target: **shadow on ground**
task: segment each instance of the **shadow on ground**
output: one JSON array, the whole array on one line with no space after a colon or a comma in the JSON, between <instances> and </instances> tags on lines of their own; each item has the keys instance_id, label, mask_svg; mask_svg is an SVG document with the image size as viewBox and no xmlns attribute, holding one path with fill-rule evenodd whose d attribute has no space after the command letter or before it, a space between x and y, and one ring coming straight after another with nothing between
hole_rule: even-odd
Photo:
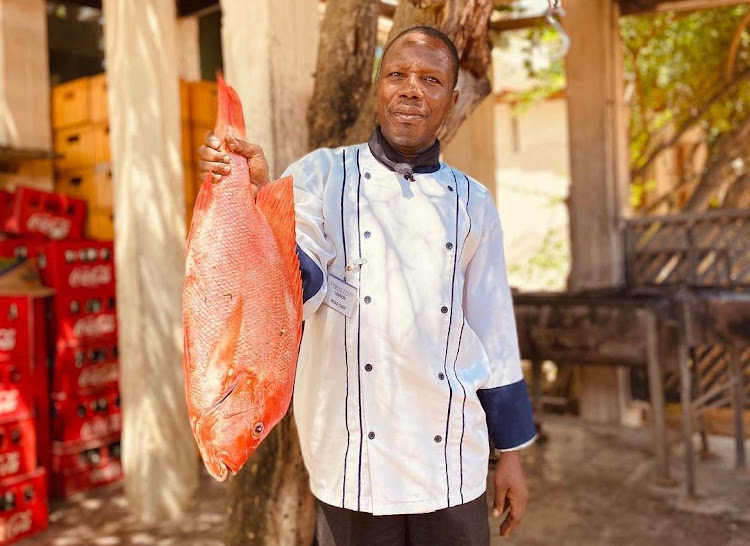
<instances>
[{"instance_id":1,"label":"shadow on ground","mask_svg":"<svg viewBox=\"0 0 750 546\"><path fill-rule=\"evenodd\" d=\"M555 418L545 421L546 444L533 446L523 452L530 493L526 517L520 528L508 540L497 537L497 523L491 522L494 546L630 546L750 546L750 474L733 471L733 445L731 439L711 437L711 448L716 457L711 460L698 462L698 499L685 499L680 485L673 487L656 486L653 474L652 443L648 429L623 429L586 425L574 418ZM106 487L52 505L49 530L22 543L26 546L120 545L189 546L211 546L223 544L227 486L203 475L198 503L182 520L145 528L129 515L121 485ZM672 450L672 476L681 484L681 446L675 445Z\"/></svg>"}]
</instances>

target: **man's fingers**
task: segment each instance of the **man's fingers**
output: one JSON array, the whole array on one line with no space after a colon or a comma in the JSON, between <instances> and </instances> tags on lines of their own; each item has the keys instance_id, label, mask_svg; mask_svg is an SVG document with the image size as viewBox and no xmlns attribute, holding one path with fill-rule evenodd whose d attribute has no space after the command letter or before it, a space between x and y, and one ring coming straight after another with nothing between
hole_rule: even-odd
<instances>
[{"instance_id":1,"label":"man's fingers","mask_svg":"<svg viewBox=\"0 0 750 546\"><path fill-rule=\"evenodd\" d=\"M497 518L501 516L506 507L506 501L507 489L501 489L496 487L493 507L493 511L492 515Z\"/></svg>"},{"instance_id":2,"label":"man's fingers","mask_svg":"<svg viewBox=\"0 0 750 546\"><path fill-rule=\"evenodd\" d=\"M221 144L220 139L213 134L212 131L208 131L204 137L204 141L207 146L214 149L219 152Z\"/></svg>"},{"instance_id":3,"label":"man's fingers","mask_svg":"<svg viewBox=\"0 0 750 546\"><path fill-rule=\"evenodd\" d=\"M201 160L199 163L199 170L202 179L208 171L209 172L212 173L213 179L216 181L220 180L222 175L227 175L230 171L229 166L223 163L209 162Z\"/></svg>"},{"instance_id":4,"label":"man's fingers","mask_svg":"<svg viewBox=\"0 0 750 546\"><path fill-rule=\"evenodd\" d=\"M501 524L500 531L501 536L506 537L510 535L518 526L521 522L525 513L525 503L519 500L510 498L509 501L509 506L510 510L508 516L505 521Z\"/></svg>"},{"instance_id":5,"label":"man's fingers","mask_svg":"<svg viewBox=\"0 0 750 546\"><path fill-rule=\"evenodd\" d=\"M256 157L265 157L261 147L246 141L238 140L230 134L225 135L225 140L228 149L250 160Z\"/></svg>"}]
</instances>

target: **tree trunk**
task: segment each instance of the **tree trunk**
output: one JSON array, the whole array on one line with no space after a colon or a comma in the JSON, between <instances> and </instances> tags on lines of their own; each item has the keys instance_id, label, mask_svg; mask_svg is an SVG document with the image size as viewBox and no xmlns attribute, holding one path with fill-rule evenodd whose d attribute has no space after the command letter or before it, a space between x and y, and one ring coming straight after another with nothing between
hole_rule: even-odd
<instances>
[{"instance_id":1,"label":"tree trunk","mask_svg":"<svg viewBox=\"0 0 750 546\"><path fill-rule=\"evenodd\" d=\"M355 122L371 86L374 55L377 37L378 2L370 0L329 0L326 4L326 12L322 23L314 92L308 111L309 143L311 149L322 147L335 147L343 141L347 129Z\"/></svg>"},{"instance_id":2,"label":"tree trunk","mask_svg":"<svg viewBox=\"0 0 750 546\"><path fill-rule=\"evenodd\" d=\"M488 38L489 20L492 10L492 0L402 0L397 7L388 41L407 28L419 25L433 26L445 32L455 43L460 58L459 101L438 136L444 143L451 139L460 125L491 91L491 85L486 75L491 59L491 46ZM361 47L355 52L361 56L359 60L346 63L343 76L320 71L322 66L342 66L341 52L322 41L319 50L315 97L324 96L327 91L337 89L337 83L331 83L336 76L346 82L356 81L357 100L347 101L343 116L339 102L332 100L312 106L308 116L311 143L324 142L329 146L362 142L368 139L376 123L376 113L373 90L369 80L373 64L372 51L368 48ZM339 21L339 16L324 20L321 35L338 36L354 35L351 23ZM341 10L347 10L350 17L360 8L363 0L339 0ZM356 67L366 71L366 81L350 74ZM369 20L356 28L370 24ZM340 30L334 27L342 24ZM338 121L339 127L332 127Z\"/></svg>"},{"instance_id":3,"label":"tree trunk","mask_svg":"<svg viewBox=\"0 0 750 546\"><path fill-rule=\"evenodd\" d=\"M723 184L734 181L738 174L735 170L734 164L737 159L741 160L743 165L747 165L750 160L750 116L747 116L736 129L730 132L723 134L712 148L710 152L711 158L696 188L685 207L685 211L694 212L704 210L708 208L711 198L716 196Z\"/></svg>"},{"instance_id":4,"label":"tree trunk","mask_svg":"<svg viewBox=\"0 0 750 546\"><path fill-rule=\"evenodd\" d=\"M309 490L308 475L302 460L296 427L291 410L289 414L278 424L240 472L231 482L231 493L232 501L229 511L227 545L308 545L312 543L315 523L314 502Z\"/></svg>"}]
</instances>

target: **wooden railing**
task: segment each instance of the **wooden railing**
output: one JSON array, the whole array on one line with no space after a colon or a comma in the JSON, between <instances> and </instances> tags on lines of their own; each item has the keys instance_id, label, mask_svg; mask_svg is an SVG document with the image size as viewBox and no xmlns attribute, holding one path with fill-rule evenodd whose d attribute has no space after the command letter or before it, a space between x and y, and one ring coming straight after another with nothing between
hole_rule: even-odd
<instances>
[{"instance_id":1,"label":"wooden railing","mask_svg":"<svg viewBox=\"0 0 750 546\"><path fill-rule=\"evenodd\" d=\"M624 230L626 253L626 281L629 287L678 287L723 288L750 287L750 211L742 210L711 211L711 212L640 218L626 220Z\"/></svg>"}]
</instances>

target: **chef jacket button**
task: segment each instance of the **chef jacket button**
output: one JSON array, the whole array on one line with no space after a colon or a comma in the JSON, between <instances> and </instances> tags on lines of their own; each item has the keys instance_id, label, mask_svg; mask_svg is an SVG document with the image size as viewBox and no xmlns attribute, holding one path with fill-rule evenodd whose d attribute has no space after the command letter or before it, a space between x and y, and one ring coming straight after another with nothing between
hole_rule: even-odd
<instances>
[{"instance_id":1,"label":"chef jacket button","mask_svg":"<svg viewBox=\"0 0 750 546\"><path fill-rule=\"evenodd\" d=\"M365 371L369 372L370 371L372 370L372 365L368 363L368 364L365 365Z\"/></svg>"},{"instance_id":2,"label":"chef jacket button","mask_svg":"<svg viewBox=\"0 0 750 546\"><path fill-rule=\"evenodd\" d=\"M439 380L444 380L445 378L445 376L442 372L438 374L438 376Z\"/></svg>"},{"instance_id":3,"label":"chef jacket button","mask_svg":"<svg viewBox=\"0 0 750 546\"><path fill-rule=\"evenodd\" d=\"M441 312L444 314L448 312L448 307L444 306L441 308Z\"/></svg>"},{"instance_id":4,"label":"chef jacket button","mask_svg":"<svg viewBox=\"0 0 750 546\"><path fill-rule=\"evenodd\" d=\"M366 179L370 179L371 178L371 174L369 172L365 172L364 175L364 176Z\"/></svg>"},{"instance_id":5,"label":"chef jacket button","mask_svg":"<svg viewBox=\"0 0 750 546\"><path fill-rule=\"evenodd\" d=\"M436 443L440 443L442 441L442 437L440 435L436 435L434 438L434 440Z\"/></svg>"},{"instance_id":6,"label":"chef jacket button","mask_svg":"<svg viewBox=\"0 0 750 546\"><path fill-rule=\"evenodd\" d=\"M446 187L448 188L448 190L452 192L453 191L453 187L451 186Z\"/></svg>"},{"instance_id":7,"label":"chef jacket button","mask_svg":"<svg viewBox=\"0 0 750 546\"><path fill-rule=\"evenodd\" d=\"M371 301L371 297L369 296L365 296L364 299L364 303L369 304Z\"/></svg>"},{"instance_id":8,"label":"chef jacket button","mask_svg":"<svg viewBox=\"0 0 750 546\"><path fill-rule=\"evenodd\" d=\"M446 247L449 251L450 250L453 248L453 244L449 242L447 244L446 242Z\"/></svg>"},{"instance_id":9,"label":"chef jacket button","mask_svg":"<svg viewBox=\"0 0 750 546\"><path fill-rule=\"evenodd\" d=\"M375 438L375 433L371 431L371 432L368 433L368 438L371 440Z\"/></svg>"},{"instance_id":10,"label":"chef jacket button","mask_svg":"<svg viewBox=\"0 0 750 546\"><path fill-rule=\"evenodd\" d=\"M365 231L364 233L364 237L366 238L370 238L371 234L371 232L369 231Z\"/></svg>"}]
</instances>

